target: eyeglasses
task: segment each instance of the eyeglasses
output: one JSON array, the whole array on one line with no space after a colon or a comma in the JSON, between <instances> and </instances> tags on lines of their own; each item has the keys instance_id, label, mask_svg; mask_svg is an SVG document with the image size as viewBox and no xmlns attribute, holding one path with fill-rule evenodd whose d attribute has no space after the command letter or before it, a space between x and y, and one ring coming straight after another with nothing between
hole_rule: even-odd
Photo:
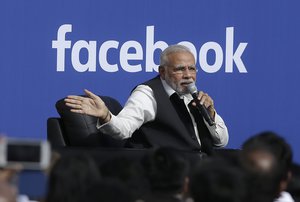
<instances>
[{"instance_id":1,"label":"eyeglasses","mask_svg":"<svg viewBox=\"0 0 300 202\"><path fill-rule=\"evenodd\" d=\"M185 73L186 71L187 70L188 70L190 74L195 74L199 71L198 70L195 66L186 66L188 67L184 66L176 66L178 67L174 66L170 66L168 67L173 67L173 74L177 74L180 75Z\"/></svg>"}]
</instances>

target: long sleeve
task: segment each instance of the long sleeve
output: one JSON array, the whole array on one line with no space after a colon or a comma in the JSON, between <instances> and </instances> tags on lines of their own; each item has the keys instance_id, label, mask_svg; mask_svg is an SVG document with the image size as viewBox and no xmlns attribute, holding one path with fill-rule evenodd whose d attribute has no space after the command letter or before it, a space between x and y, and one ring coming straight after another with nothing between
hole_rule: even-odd
<instances>
[{"instance_id":1,"label":"long sleeve","mask_svg":"<svg viewBox=\"0 0 300 202\"><path fill-rule=\"evenodd\" d=\"M122 111L116 116L112 115L111 121L107 123L100 126L97 126L100 131L107 134L110 134L116 138L124 139L131 137L132 133L136 130L140 128L142 124L147 123L145 122L153 121L155 118L157 108L155 99L153 93L152 89L148 86L144 85L138 85L132 93L125 105Z\"/></svg>"},{"instance_id":2,"label":"long sleeve","mask_svg":"<svg viewBox=\"0 0 300 202\"><path fill-rule=\"evenodd\" d=\"M215 121L216 125L212 126L211 126L204 120L205 123L208 129L209 130L211 135L212 135L213 141L214 146L219 147L223 147L227 145L228 143L229 138L228 131L227 127L226 127L225 123L221 117L216 112L215 117Z\"/></svg>"},{"instance_id":3,"label":"long sleeve","mask_svg":"<svg viewBox=\"0 0 300 202\"><path fill-rule=\"evenodd\" d=\"M155 119L157 111L157 103L154 96L153 90L149 86L145 85L138 85L135 89L130 96L123 109L117 116L111 114L111 119L108 123L101 125L97 124L97 128L103 133L108 134L114 137L119 139L123 139L131 137L131 135L145 123L156 120ZM221 147L226 146L228 142L229 137L227 128L222 118L216 113L215 118L216 126L210 126L204 121L206 125L212 136L213 140L214 146ZM173 90L163 82L165 90L169 94L176 92ZM196 123L194 122L196 132L199 143L201 144L199 138Z\"/></svg>"}]
</instances>

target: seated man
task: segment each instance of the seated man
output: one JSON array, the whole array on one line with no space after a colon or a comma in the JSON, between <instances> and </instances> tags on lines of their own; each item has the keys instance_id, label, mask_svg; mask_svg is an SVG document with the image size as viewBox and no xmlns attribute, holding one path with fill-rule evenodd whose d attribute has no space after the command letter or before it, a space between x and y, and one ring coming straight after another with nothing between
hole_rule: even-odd
<instances>
[{"instance_id":1,"label":"seated man","mask_svg":"<svg viewBox=\"0 0 300 202\"><path fill-rule=\"evenodd\" d=\"M174 45L165 49L162 53L160 57L159 75L156 77L136 87L133 91L122 111L116 117L111 113L100 98L86 89L85 92L88 97L75 96L71 95L65 99L66 105L72 108L71 111L78 113L82 113L98 117L98 127L100 131L122 139L129 138L128 143L129 147L145 148L166 146L184 150L202 151L211 154L213 146L220 147L225 146L228 141L228 133L227 128L223 120L215 111L213 100L209 95L201 91L199 92L197 102L206 108L208 113L215 123L213 126L209 125L196 108L196 104L187 87L190 84L196 81L196 76L197 70L194 56L187 47L180 45Z\"/></svg>"}]
</instances>

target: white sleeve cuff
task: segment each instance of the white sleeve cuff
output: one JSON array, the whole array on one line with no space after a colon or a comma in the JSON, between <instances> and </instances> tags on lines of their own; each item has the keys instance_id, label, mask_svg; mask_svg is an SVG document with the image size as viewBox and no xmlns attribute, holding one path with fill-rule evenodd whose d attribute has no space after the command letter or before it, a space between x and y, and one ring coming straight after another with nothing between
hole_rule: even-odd
<instances>
[{"instance_id":1,"label":"white sleeve cuff","mask_svg":"<svg viewBox=\"0 0 300 202\"><path fill-rule=\"evenodd\" d=\"M211 126L204 120L205 123L211 135L212 135L214 146L219 147L225 147L228 143L229 137L227 128L222 118L218 115L216 111L215 112L215 125Z\"/></svg>"}]
</instances>

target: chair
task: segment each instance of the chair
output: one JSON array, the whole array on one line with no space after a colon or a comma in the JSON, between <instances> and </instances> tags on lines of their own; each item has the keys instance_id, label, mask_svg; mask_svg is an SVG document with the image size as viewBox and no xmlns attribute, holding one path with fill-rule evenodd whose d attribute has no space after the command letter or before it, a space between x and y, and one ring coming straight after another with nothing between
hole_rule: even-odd
<instances>
[{"instance_id":1,"label":"chair","mask_svg":"<svg viewBox=\"0 0 300 202\"><path fill-rule=\"evenodd\" d=\"M55 106L60 117L52 117L48 118L47 123L47 137L49 141L53 147L76 146L84 146L107 147L123 147L125 142L122 140L118 140L113 138L108 135L100 133L96 127L97 122L97 118L92 116L76 113L71 112L69 107L65 106L64 98L57 101ZM112 114L116 115L121 111L122 107L120 103L112 97L104 96L99 96L104 102L111 112Z\"/></svg>"}]
</instances>

